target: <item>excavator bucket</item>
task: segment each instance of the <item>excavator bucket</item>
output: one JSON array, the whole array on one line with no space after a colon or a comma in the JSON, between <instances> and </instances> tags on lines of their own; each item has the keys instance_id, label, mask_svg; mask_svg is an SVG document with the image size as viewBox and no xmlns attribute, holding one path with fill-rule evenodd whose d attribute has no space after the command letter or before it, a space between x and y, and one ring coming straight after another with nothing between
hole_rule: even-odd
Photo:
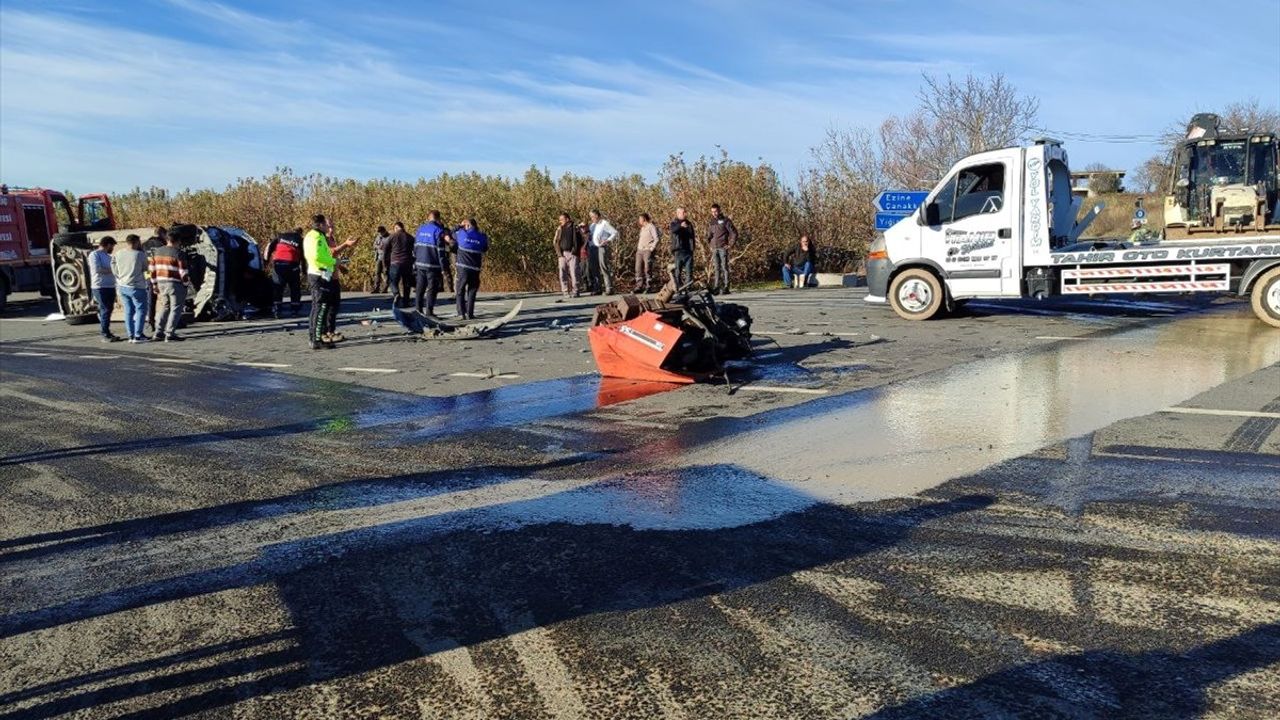
<instances>
[{"instance_id":1,"label":"excavator bucket","mask_svg":"<svg viewBox=\"0 0 1280 720\"><path fill-rule=\"evenodd\" d=\"M623 378L635 380L674 383L693 383L698 378L669 371L661 367L677 346L684 331L663 321L661 317L652 312L646 312L635 319L619 323L597 325L589 329L588 339L600 373L607 377Z\"/></svg>"}]
</instances>

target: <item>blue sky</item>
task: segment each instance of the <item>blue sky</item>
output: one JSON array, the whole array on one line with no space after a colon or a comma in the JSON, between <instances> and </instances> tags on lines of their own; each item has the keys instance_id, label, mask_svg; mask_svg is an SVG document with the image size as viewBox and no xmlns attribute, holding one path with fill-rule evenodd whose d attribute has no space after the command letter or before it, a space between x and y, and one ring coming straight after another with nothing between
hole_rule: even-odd
<instances>
[{"instance_id":1,"label":"blue sky","mask_svg":"<svg viewBox=\"0 0 1280 720\"><path fill-rule=\"evenodd\" d=\"M740 160L763 158L792 178L829 126L876 126L888 115L911 110L921 73L1003 72L1020 89L1041 99L1041 126L1059 131L1150 136L1192 112L1251 98L1280 106L1280 0L1253 0L1237 18L1222 17L1198 29L1210 7L1201 2L1154 0L1094 2L868 0L861 2L718 0L624 3L430 1L367 3L321 0L303 3L190 0L118 0L114 2L5 0L0 8L0 178L12 184L115 191L140 186L221 187L238 177L269 173L277 166L354 178L413 178L463 170L518 174L532 164L563 172L603 175L638 172L652 179L669 153L715 153L718 145ZM1070 143L1074 165L1095 161L1130 169L1156 149L1148 143Z\"/></svg>"}]
</instances>

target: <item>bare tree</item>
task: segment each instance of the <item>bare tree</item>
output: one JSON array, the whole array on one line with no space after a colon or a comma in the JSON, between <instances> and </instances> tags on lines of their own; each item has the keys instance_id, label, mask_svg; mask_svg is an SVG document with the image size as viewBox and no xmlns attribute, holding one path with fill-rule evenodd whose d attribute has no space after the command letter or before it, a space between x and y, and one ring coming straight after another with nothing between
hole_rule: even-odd
<instances>
[{"instance_id":1,"label":"bare tree","mask_svg":"<svg viewBox=\"0 0 1280 720\"><path fill-rule=\"evenodd\" d=\"M971 74L959 81L948 75L945 79L927 74L918 93L919 107L907 116L890 118L881 127L885 174L895 183L911 187L928 187L935 183L958 160L967 155L1018 144L1036 123L1039 105L1038 99L1022 95L1000 74L984 77Z\"/></svg>"}]
</instances>

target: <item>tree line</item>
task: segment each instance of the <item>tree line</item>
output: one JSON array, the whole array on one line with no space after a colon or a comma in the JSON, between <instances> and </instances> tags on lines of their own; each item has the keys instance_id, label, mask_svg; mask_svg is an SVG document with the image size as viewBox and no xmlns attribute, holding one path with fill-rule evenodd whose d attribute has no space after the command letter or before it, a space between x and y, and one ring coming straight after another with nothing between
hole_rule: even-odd
<instances>
[{"instance_id":1,"label":"tree line","mask_svg":"<svg viewBox=\"0 0 1280 720\"><path fill-rule=\"evenodd\" d=\"M552 235L561 210L580 220L597 208L622 232L616 251L624 259L634 252L638 234L634 220L645 211L663 228L676 207L685 206L701 229L713 203L719 203L734 220L740 237L731 257L737 281L774 279L784 256L805 233L818 245L820 272L856 272L874 235L873 197L887 187L928 189L954 162L969 154L1018 144L1034 134L1039 100L1020 92L1002 76L924 77L917 94L917 107L904 115L889 117L876 129L831 129L811 151L807 163L790 183L767 161L746 162L721 154L692 158L670 155L652 182L637 174L598 178L567 173L556 178L537 166L514 178L476 173L445 174L411 181L380 179L360 181L313 174L300 175L284 167L265 177L242 178L221 190L135 189L114 199L121 224L130 228L177 222L239 225L264 244L277 233L306 225L308 217L319 212L334 219L339 237L372 236L374 228L400 220L413 228L435 208L450 222L473 216L494 241L486 263L486 288L506 290L553 290L556 286ZM369 244L361 244L352 255L350 284L358 286L371 280L374 262ZM707 267L706 247L699 247L698 268ZM664 237L659 259L669 260Z\"/></svg>"}]
</instances>

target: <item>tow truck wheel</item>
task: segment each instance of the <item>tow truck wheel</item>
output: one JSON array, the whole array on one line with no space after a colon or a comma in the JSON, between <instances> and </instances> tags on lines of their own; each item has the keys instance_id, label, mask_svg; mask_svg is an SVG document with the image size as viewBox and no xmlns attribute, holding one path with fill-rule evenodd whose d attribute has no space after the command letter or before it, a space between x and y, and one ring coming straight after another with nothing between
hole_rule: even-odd
<instances>
[{"instance_id":1,"label":"tow truck wheel","mask_svg":"<svg viewBox=\"0 0 1280 720\"><path fill-rule=\"evenodd\" d=\"M910 320L927 320L938 314L945 304L944 291L938 278L929 271L918 268L911 268L896 276L892 282L889 291L889 301L893 309L900 317Z\"/></svg>"},{"instance_id":2,"label":"tow truck wheel","mask_svg":"<svg viewBox=\"0 0 1280 720\"><path fill-rule=\"evenodd\" d=\"M1280 267L1276 267L1263 274L1254 285L1251 296L1251 305L1256 316L1264 322L1275 327L1280 327Z\"/></svg>"}]
</instances>

